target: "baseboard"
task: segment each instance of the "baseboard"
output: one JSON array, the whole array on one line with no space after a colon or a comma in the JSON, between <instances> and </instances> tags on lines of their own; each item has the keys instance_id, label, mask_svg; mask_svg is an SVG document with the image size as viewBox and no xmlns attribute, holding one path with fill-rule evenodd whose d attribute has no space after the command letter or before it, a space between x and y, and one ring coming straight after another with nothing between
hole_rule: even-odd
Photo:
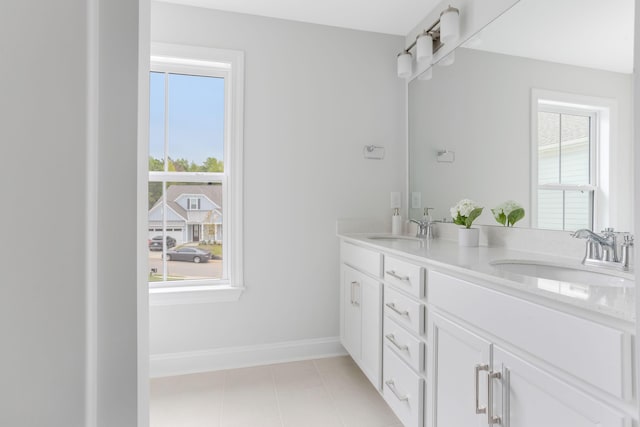
<instances>
[{"instance_id":1,"label":"baseboard","mask_svg":"<svg viewBox=\"0 0 640 427\"><path fill-rule=\"evenodd\" d=\"M150 359L150 376L153 378L244 367L336 356L347 354L338 337L323 338L259 345L205 350L189 352L172 353L152 355Z\"/></svg>"}]
</instances>

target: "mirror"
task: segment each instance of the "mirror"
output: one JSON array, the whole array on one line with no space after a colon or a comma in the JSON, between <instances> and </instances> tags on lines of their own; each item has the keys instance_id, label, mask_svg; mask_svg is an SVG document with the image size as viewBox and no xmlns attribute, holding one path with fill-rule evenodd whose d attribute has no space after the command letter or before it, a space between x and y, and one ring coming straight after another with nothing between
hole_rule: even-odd
<instances>
[{"instance_id":1,"label":"mirror","mask_svg":"<svg viewBox=\"0 0 640 427\"><path fill-rule=\"evenodd\" d=\"M611 227L621 231L631 231L633 222L632 88L634 0L599 1L595 0L520 0L513 7L455 50L455 62L448 66L432 66L432 80L413 79L409 84L408 106L409 122L409 213L411 218L422 218L424 207L432 207L433 220L450 219L449 209L465 197L476 201L485 209L475 224L498 225L490 210L508 200L517 201L527 214L516 226L563 230Z\"/></svg>"}]
</instances>

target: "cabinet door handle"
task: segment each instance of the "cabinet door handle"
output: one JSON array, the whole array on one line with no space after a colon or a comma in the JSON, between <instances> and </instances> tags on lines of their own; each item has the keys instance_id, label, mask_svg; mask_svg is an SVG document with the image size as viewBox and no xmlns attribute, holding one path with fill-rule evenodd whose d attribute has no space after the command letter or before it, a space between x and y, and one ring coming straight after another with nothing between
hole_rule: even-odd
<instances>
[{"instance_id":1,"label":"cabinet door handle","mask_svg":"<svg viewBox=\"0 0 640 427\"><path fill-rule=\"evenodd\" d=\"M488 385L487 392L488 396L487 407L487 421L490 426L496 424L501 424L501 418L498 416L494 416L493 411L493 394L492 379L501 379L501 373L492 371L488 373L487 380Z\"/></svg>"},{"instance_id":2,"label":"cabinet door handle","mask_svg":"<svg viewBox=\"0 0 640 427\"><path fill-rule=\"evenodd\" d=\"M409 312L405 310L400 310L396 308L394 303L386 303L385 305L389 308L396 313L401 316L409 316Z\"/></svg>"},{"instance_id":3,"label":"cabinet door handle","mask_svg":"<svg viewBox=\"0 0 640 427\"><path fill-rule=\"evenodd\" d=\"M385 335L385 338L391 342L395 347L402 351L408 351L408 349L409 349L407 345L403 345L399 344L398 343L395 339L395 336L392 334L387 334L389 335Z\"/></svg>"},{"instance_id":4,"label":"cabinet door handle","mask_svg":"<svg viewBox=\"0 0 640 427\"><path fill-rule=\"evenodd\" d=\"M353 281L350 284L350 304L353 305L354 301L354 284L357 282Z\"/></svg>"},{"instance_id":5,"label":"cabinet door handle","mask_svg":"<svg viewBox=\"0 0 640 427\"><path fill-rule=\"evenodd\" d=\"M352 305L356 305L356 302L354 294L354 287L359 283L356 281L352 281L350 285L350 302Z\"/></svg>"},{"instance_id":6,"label":"cabinet door handle","mask_svg":"<svg viewBox=\"0 0 640 427\"><path fill-rule=\"evenodd\" d=\"M402 281L409 281L411 277L407 276L401 276L396 273L395 270L390 270L385 273L392 277Z\"/></svg>"},{"instance_id":7,"label":"cabinet door handle","mask_svg":"<svg viewBox=\"0 0 640 427\"><path fill-rule=\"evenodd\" d=\"M482 414L486 413L487 409L486 407L479 407L479 371L488 371L490 367L486 364L475 364L474 374L475 396L475 410L476 414Z\"/></svg>"},{"instance_id":8,"label":"cabinet door handle","mask_svg":"<svg viewBox=\"0 0 640 427\"><path fill-rule=\"evenodd\" d=\"M356 286L358 290L355 297L354 296L353 305L356 306L360 306L359 300L360 294L360 282L355 281L354 283L353 281L355 288Z\"/></svg>"},{"instance_id":9,"label":"cabinet door handle","mask_svg":"<svg viewBox=\"0 0 640 427\"><path fill-rule=\"evenodd\" d=\"M408 401L409 397L406 395L401 395L395 387L395 384L393 380L386 380L385 383L389 389L395 396L398 400L403 401Z\"/></svg>"}]
</instances>

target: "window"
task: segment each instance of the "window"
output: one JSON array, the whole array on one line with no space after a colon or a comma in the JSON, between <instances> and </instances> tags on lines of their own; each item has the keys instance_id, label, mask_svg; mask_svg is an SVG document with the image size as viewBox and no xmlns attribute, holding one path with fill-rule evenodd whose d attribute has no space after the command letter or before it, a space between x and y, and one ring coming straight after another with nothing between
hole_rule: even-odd
<instances>
[{"instance_id":1,"label":"window","mask_svg":"<svg viewBox=\"0 0 640 427\"><path fill-rule=\"evenodd\" d=\"M191 197L189 198L188 199L188 209L191 210L200 210L200 198L195 197Z\"/></svg>"},{"instance_id":2,"label":"window","mask_svg":"<svg viewBox=\"0 0 640 427\"><path fill-rule=\"evenodd\" d=\"M243 58L241 52L154 43L152 50L150 81L149 163L148 224L150 240L160 232L165 238L160 237L161 250L149 251L150 285L152 289L183 291L187 289L215 289L242 288L242 99ZM168 242L175 242L173 248Z\"/></svg>"},{"instance_id":3,"label":"window","mask_svg":"<svg viewBox=\"0 0 640 427\"><path fill-rule=\"evenodd\" d=\"M606 196L608 189L606 185L602 185L605 171L600 166L607 155L608 136L601 130L609 128L610 109L599 103L597 99L545 91L533 91L532 125L532 207L533 225L537 228L572 231L583 228L594 229L598 227L598 200Z\"/></svg>"}]
</instances>

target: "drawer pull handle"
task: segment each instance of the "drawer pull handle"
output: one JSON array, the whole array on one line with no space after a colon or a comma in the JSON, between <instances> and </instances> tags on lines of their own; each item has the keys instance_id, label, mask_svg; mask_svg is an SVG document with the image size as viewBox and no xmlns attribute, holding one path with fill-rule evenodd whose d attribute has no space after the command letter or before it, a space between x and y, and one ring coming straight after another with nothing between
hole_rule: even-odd
<instances>
[{"instance_id":1,"label":"drawer pull handle","mask_svg":"<svg viewBox=\"0 0 640 427\"><path fill-rule=\"evenodd\" d=\"M396 313L401 316L409 316L409 312L405 310L402 310L402 311L396 308L394 303L386 303L385 305L389 308Z\"/></svg>"},{"instance_id":2,"label":"drawer pull handle","mask_svg":"<svg viewBox=\"0 0 640 427\"><path fill-rule=\"evenodd\" d=\"M402 396L395 387L395 384L393 380L386 380L385 383L389 389L395 396L398 400L403 401L408 401L409 399L410 398L406 395Z\"/></svg>"},{"instance_id":3,"label":"drawer pull handle","mask_svg":"<svg viewBox=\"0 0 640 427\"><path fill-rule=\"evenodd\" d=\"M479 407L479 371L489 371L489 366L485 364L475 364L474 374L475 394L475 414L482 414L486 413L487 409L486 407Z\"/></svg>"},{"instance_id":4,"label":"drawer pull handle","mask_svg":"<svg viewBox=\"0 0 640 427\"><path fill-rule=\"evenodd\" d=\"M395 270L389 270L391 271L386 271L386 274L396 279L403 281L409 281L411 277L407 276L401 276L396 273Z\"/></svg>"},{"instance_id":5,"label":"drawer pull handle","mask_svg":"<svg viewBox=\"0 0 640 427\"><path fill-rule=\"evenodd\" d=\"M387 340L391 342L396 348L402 351L408 351L409 349L407 345L403 345L399 344L398 343L395 339L395 337L393 334L389 334L385 336Z\"/></svg>"},{"instance_id":6,"label":"drawer pull handle","mask_svg":"<svg viewBox=\"0 0 640 427\"><path fill-rule=\"evenodd\" d=\"M488 390L487 413L487 421L490 426L496 424L501 424L501 418L498 416L494 416L493 411L493 389L492 385L493 379L501 379L501 373L492 371L487 375Z\"/></svg>"}]
</instances>

